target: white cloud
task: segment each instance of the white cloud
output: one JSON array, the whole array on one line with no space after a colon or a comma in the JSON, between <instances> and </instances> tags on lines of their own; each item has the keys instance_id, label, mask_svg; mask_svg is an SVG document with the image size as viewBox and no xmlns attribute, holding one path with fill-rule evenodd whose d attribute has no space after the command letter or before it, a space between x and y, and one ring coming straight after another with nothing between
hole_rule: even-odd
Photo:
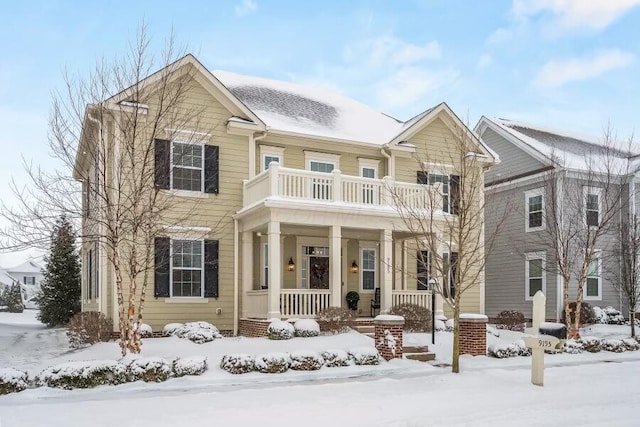
<instances>
[{"instance_id":1,"label":"white cloud","mask_svg":"<svg viewBox=\"0 0 640 427\"><path fill-rule=\"evenodd\" d=\"M237 16L245 16L254 13L258 10L258 5L255 0L241 0L240 3L235 6L234 10Z\"/></svg>"},{"instance_id":2,"label":"white cloud","mask_svg":"<svg viewBox=\"0 0 640 427\"><path fill-rule=\"evenodd\" d=\"M605 28L633 8L640 5L640 0L513 0L512 12L516 20L524 20L545 13L551 13L556 17L558 25L565 29L588 28L586 29L600 30Z\"/></svg>"},{"instance_id":3,"label":"white cloud","mask_svg":"<svg viewBox=\"0 0 640 427\"><path fill-rule=\"evenodd\" d=\"M551 61L545 64L539 72L535 80L536 85L543 87L553 88L562 86L567 83L594 78L611 70L628 66L635 58L633 54L616 49L600 52L590 57L580 58L572 58L565 61Z\"/></svg>"},{"instance_id":4,"label":"white cloud","mask_svg":"<svg viewBox=\"0 0 640 427\"><path fill-rule=\"evenodd\" d=\"M493 60L491 55L485 53L480 56L477 63L477 67L480 68L484 68L492 64Z\"/></svg>"},{"instance_id":5,"label":"white cloud","mask_svg":"<svg viewBox=\"0 0 640 427\"><path fill-rule=\"evenodd\" d=\"M505 41L509 39L511 35L511 31L503 28L499 28L493 32L487 39L487 43L489 44L500 43Z\"/></svg>"},{"instance_id":6,"label":"white cloud","mask_svg":"<svg viewBox=\"0 0 640 427\"><path fill-rule=\"evenodd\" d=\"M400 107L405 107L412 106L425 97L438 91L445 86L452 83L458 78L459 74L457 71L451 70L429 71L422 67L403 67L394 72L391 76L381 81L375 85L375 94L378 104L392 109ZM426 109L429 105L422 105L422 110Z\"/></svg>"},{"instance_id":7,"label":"white cloud","mask_svg":"<svg viewBox=\"0 0 640 427\"><path fill-rule=\"evenodd\" d=\"M352 62L361 61L363 60L372 65L397 65L397 66L414 64L421 61L428 60L436 60L441 58L441 51L439 43L435 40L422 45L409 43L394 36L388 35L383 35L360 41L345 48L345 60Z\"/></svg>"}]
</instances>

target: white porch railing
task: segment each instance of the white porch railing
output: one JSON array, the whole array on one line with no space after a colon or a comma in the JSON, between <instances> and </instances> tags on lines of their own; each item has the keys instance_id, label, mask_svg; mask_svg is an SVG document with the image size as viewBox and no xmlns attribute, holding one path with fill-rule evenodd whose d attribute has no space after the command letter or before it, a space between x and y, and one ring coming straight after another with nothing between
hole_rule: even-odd
<instances>
[{"instance_id":1,"label":"white porch railing","mask_svg":"<svg viewBox=\"0 0 640 427\"><path fill-rule=\"evenodd\" d=\"M432 299L431 297L432 291L416 290L392 290L392 304L393 306L406 303L413 304L432 310L431 303Z\"/></svg>"},{"instance_id":2,"label":"white porch railing","mask_svg":"<svg viewBox=\"0 0 640 427\"><path fill-rule=\"evenodd\" d=\"M281 289L280 294L280 310L283 317L295 317L306 318L315 317L320 310L330 307L331 294L331 290L296 289Z\"/></svg>"},{"instance_id":3,"label":"white porch railing","mask_svg":"<svg viewBox=\"0 0 640 427\"><path fill-rule=\"evenodd\" d=\"M244 295L243 304L246 309L247 317L251 318L264 319L267 317L268 290L253 290L247 291Z\"/></svg>"},{"instance_id":4,"label":"white porch railing","mask_svg":"<svg viewBox=\"0 0 640 427\"><path fill-rule=\"evenodd\" d=\"M403 182L396 182L390 177L376 179L345 175L336 170L331 173L326 173L281 167L275 162L270 165L268 170L261 173L250 180L244 182L243 203L247 206L271 196L276 196L292 199L329 202L345 202L351 204L400 208L405 209L442 209L442 194L440 185L426 185Z\"/></svg>"}]
</instances>

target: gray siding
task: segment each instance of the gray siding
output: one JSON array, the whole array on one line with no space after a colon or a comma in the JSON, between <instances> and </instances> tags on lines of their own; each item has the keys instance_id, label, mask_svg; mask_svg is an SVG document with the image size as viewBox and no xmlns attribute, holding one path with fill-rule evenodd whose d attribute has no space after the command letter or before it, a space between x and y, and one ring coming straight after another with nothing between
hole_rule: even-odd
<instances>
[{"instance_id":1,"label":"gray siding","mask_svg":"<svg viewBox=\"0 0 640 427\"><path fill-rule=\"evenodd\" d=\"M545 165L508 141L493 130L488 127L481 136L482 140L493 150L497 152L500 158L501 163L491 168L485 175L485 182L490 183L497 180L502 180L507 178L537 170L545 167Z\"/></svg>"}]
</instances>

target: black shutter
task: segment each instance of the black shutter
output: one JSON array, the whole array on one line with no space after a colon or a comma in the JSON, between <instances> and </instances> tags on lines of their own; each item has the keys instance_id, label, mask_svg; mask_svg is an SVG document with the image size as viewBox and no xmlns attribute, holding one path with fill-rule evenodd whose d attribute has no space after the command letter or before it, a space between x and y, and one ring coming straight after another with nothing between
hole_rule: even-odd
<instances>
[{"instance_id":1,"label":"black shutter","mask_svg":"<svg viewBox=\"0 0 640 427\"><path fill-rule=\"evenodd\" d=\"M427 185L429 184L428 177L428 173L424 171L417 171L417 183L420 184Z\"/></svg>"},{"instance_id":2,"label":"black shutter","mask_svg":"<svg viewBox=\"0 0 640 427\"><path fill-rule=\"evenodd\" d=\"M154 297L169 297L170 295L169 289L170 283L170 238L166 237L156 237L154 240L154 259L155 263L154 282Z\"/></svg>"},{"instance_id":3,"label":"black shutter","mask_svg":"<svg viewBox=\"0 0 640 427\"><path fill-rule=\"evenodd\" d=\"M219 194L219 147L212 145L205 145L205 165L204 163L205 171L205 193L210 193Z\"/></svg>"},{"instance_id":4,"label":"black shutter","mask_svg":"<svg viewBox=\"0 0 640 427\"><path fill-rule=\"evenodd\" d=\"M204 244L205 248L205 262L204 267L205 271L204 282L204 296L218 298L219 294L218 277L218 266L219 244L217 240L205 240Z\"/></svg>"},{"instance_id":5,"label":"black shutter","mask_svg":"<svg viewBox=\"0 0 640 427\"><path fill-rule=\"evenodd\" d=\"M170 189L170 141L167 140L155 139L155 187L159 189Z\"/></svg>"},{"instance_id":6,"label":"black shutter","mask_svg":"<svg viewBox=\"0 0 640 427\"><path fill-rule=\"evenodd\" d=\"M460 177L457 175L450 175L450 185L451 211L450 213L454 214L458 214L459 205L460 197Z\"/></svg>"},{"instance_id":7,"label":"black shutter","mask_svg":"<svg viewBox=\"0 0 640 427\"><path fill-rule=\"evenodd\" d=\"M416 268L417 284L417 290L428 290L430 260L429 259L429 251L417 251L417 264Z\"/></svg>"}]
</instances>

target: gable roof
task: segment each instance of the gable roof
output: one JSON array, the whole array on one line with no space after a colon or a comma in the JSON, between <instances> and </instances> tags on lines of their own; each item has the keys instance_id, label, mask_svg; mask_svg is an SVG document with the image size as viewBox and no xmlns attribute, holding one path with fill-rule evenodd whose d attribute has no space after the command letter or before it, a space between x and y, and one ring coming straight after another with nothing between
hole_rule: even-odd
<instances>
[{"instance_id":1,"label":"gable roof","mask_svg":"<svg viewBox=\"0 0 640 427\"><path fill-rule=\"evenodd\" d=\"M27 273L42 274L42 267L34 261L29 260L12 268L5 269L11 273Z\"/></svg>"},{"instance_id":2,"label":"gable roof","mask_svg":"<svg viewBox=\"0 0 640 427\"><path fill-rule=\"evenodd\" d=\"M11 286L13 283L18 281L5 270L1 268L0 269L0 289L1 291L2 287Z\"/></svg>"},{"instance_id":3,"label":"gable roof","mask_svg":"<svg viewBox=\"0 0 640 427\"><path fill-rule=\"evenodd\" d=\"M475 127L476 132L482 131L485 126L490 128L521 149L548 166L553 166L583 172L606 172L607 166L607 161L602 161L605 156L612 161L610 167L613 171L625 172L630 164L629 159L640 154L640 146L607 141L600 137L587 135L500 118L491 118L483 116Z\"/></svg>"}]
</instances>

